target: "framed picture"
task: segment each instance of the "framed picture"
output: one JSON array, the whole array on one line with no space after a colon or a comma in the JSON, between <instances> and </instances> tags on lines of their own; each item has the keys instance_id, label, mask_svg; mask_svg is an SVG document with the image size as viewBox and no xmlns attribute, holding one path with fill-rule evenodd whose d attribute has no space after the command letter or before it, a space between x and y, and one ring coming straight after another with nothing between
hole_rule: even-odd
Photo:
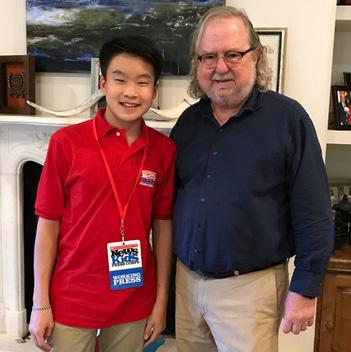
<instances>
[{"instance_id":1,"label":"framed picture","mask_svg":"<svg viewBox=\"0 0 351 352\"><path fill-rule=\"evenodd\" d=\"M332 98L334 114L334 125L333 123L335 129L342 129L346 130L351 129L351 93L350 89L346 86L334 85L332 88Z\"/></svg>"},{"instance_id":2,"label":"framed picture","mask_svg":"<svg viewBox=\"0 0 351 352\"><path fill-rule=\"evenodd\" d=\"M287 28L257 28L255 29L259 36L261 43L265 48L270 66L273 70L272 89L273 90L279 93L283 93L283 76L284 70L285 48L286 36Z\"/></svg>"},{"instance_id":3,"label":"framed picture","mask_svg":"<svg viewBox=\"0 0 351 352\"><path fill-rule=\"evenodd\" d=\"M348 90L351 90L351 72L343 72L344 80L345 85L347 86Z\"/></svg>"},{"instance_id":4,"label":"framed picture","mask_svg":"<svg viewBox=\"0 0 351 352\"><path fill-rule=\"evenodd\" d=\"M26 100L35 101L35 66L33 57L26 55L16 55L12 56L0 56L0 113L17 114L35 114L35 109L26 103Z\"/></svg>"},{"instance_id":5,"label":"framed picture","mask_svg":"<svg viewBox=\"0 0 351 352\"><path fill-rule=\"evenodd\" d=\"M157 44L161 49L165 62L163 74L170 75L187 75L189 71L190 61L188 57L191 36L202 14L214 6L224 5L224 0L203 0L183 1L161 0L86 0L82 1L42 0L26 0L27 53L36 56L36 72L89 72L91 57L97 57L100 48L104 42L118 35L144 35Z\"/></svg>"}]
</instances>

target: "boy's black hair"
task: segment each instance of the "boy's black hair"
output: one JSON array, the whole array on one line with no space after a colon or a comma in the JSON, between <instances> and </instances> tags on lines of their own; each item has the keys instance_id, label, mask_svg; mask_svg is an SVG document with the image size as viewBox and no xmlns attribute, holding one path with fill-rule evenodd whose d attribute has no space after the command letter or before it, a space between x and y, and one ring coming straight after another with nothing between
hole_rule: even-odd
<instances>
[{"instance_id":1,"label":"boy's black hair","mask_svg":"<svg viewBox=\"0 0 351 352\"><path fill-rule=\"evenodd\" d=\"M147 38L143 36L124 36L122 37L117 37L111 40L104 43L100 50L99 57L101 71L102 75L106 78L107 69L112 59L116 56L124 53L134 55L142 59L151 64L154 70L155 86L160 77L162 69L163 61L162 56L160 51L157 47L152 41Z\"/></svg>"}]
</instances>

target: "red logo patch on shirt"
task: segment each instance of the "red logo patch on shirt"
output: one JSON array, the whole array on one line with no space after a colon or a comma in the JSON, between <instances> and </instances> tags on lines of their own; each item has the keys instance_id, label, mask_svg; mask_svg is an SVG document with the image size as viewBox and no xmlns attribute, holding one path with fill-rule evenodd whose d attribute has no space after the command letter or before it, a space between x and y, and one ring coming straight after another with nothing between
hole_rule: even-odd
<instances>
[{"instance_id":1,"label":"red logo patch on shirt","mask_svg":"<svg viewBox=\"0 0 351 352\"><path fill-rule=\"evenodd\" d=\"M142 185L150 187L154 187L156 179L157 174L155 172L146 170L142 170L142 174L141 178L140 185Z\"/></svg>"}]
</instances>

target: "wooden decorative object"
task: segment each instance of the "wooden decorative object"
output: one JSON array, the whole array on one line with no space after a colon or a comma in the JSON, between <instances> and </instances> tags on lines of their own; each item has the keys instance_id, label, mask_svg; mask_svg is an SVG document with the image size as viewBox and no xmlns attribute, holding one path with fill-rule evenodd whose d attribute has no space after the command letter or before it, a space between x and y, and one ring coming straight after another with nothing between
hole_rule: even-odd
<instances>
[{"instance_id":1,"label":"wooden decorative object","mask_svg":"<svg viewBox=\"0 0 351 352\"><path fill-rule=\"evenodd\" d=\"M0 113L17 114L35 114L35 109L27 104L25 100L35 101L35 72L34 57L26 55L17 55L13 56L0 56Z\"/></svg>"}]
</instances>

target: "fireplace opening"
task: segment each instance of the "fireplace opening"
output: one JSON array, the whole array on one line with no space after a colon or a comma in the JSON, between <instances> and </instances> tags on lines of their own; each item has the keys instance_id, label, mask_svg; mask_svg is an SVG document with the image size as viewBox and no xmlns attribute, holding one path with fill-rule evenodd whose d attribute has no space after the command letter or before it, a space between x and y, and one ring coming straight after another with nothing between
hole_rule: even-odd
<instances>
[{"instance_id":1,"label":"fireplace opening","mask_svg":"<svg viewBox=\"0 0 351 352\"><path fill-rule=\"evenodd\" d=\"M29 161L24 164L22 176L23 184L23 221L24 261L24 287L25 307L27 311L27 323L29 323L31 311L34 282L33 264L34 250L34 246L37 223L37 218L34 212L34 207L38 184L42 168L42 165L32 161Z\"/></svg>"}]
</instances>

